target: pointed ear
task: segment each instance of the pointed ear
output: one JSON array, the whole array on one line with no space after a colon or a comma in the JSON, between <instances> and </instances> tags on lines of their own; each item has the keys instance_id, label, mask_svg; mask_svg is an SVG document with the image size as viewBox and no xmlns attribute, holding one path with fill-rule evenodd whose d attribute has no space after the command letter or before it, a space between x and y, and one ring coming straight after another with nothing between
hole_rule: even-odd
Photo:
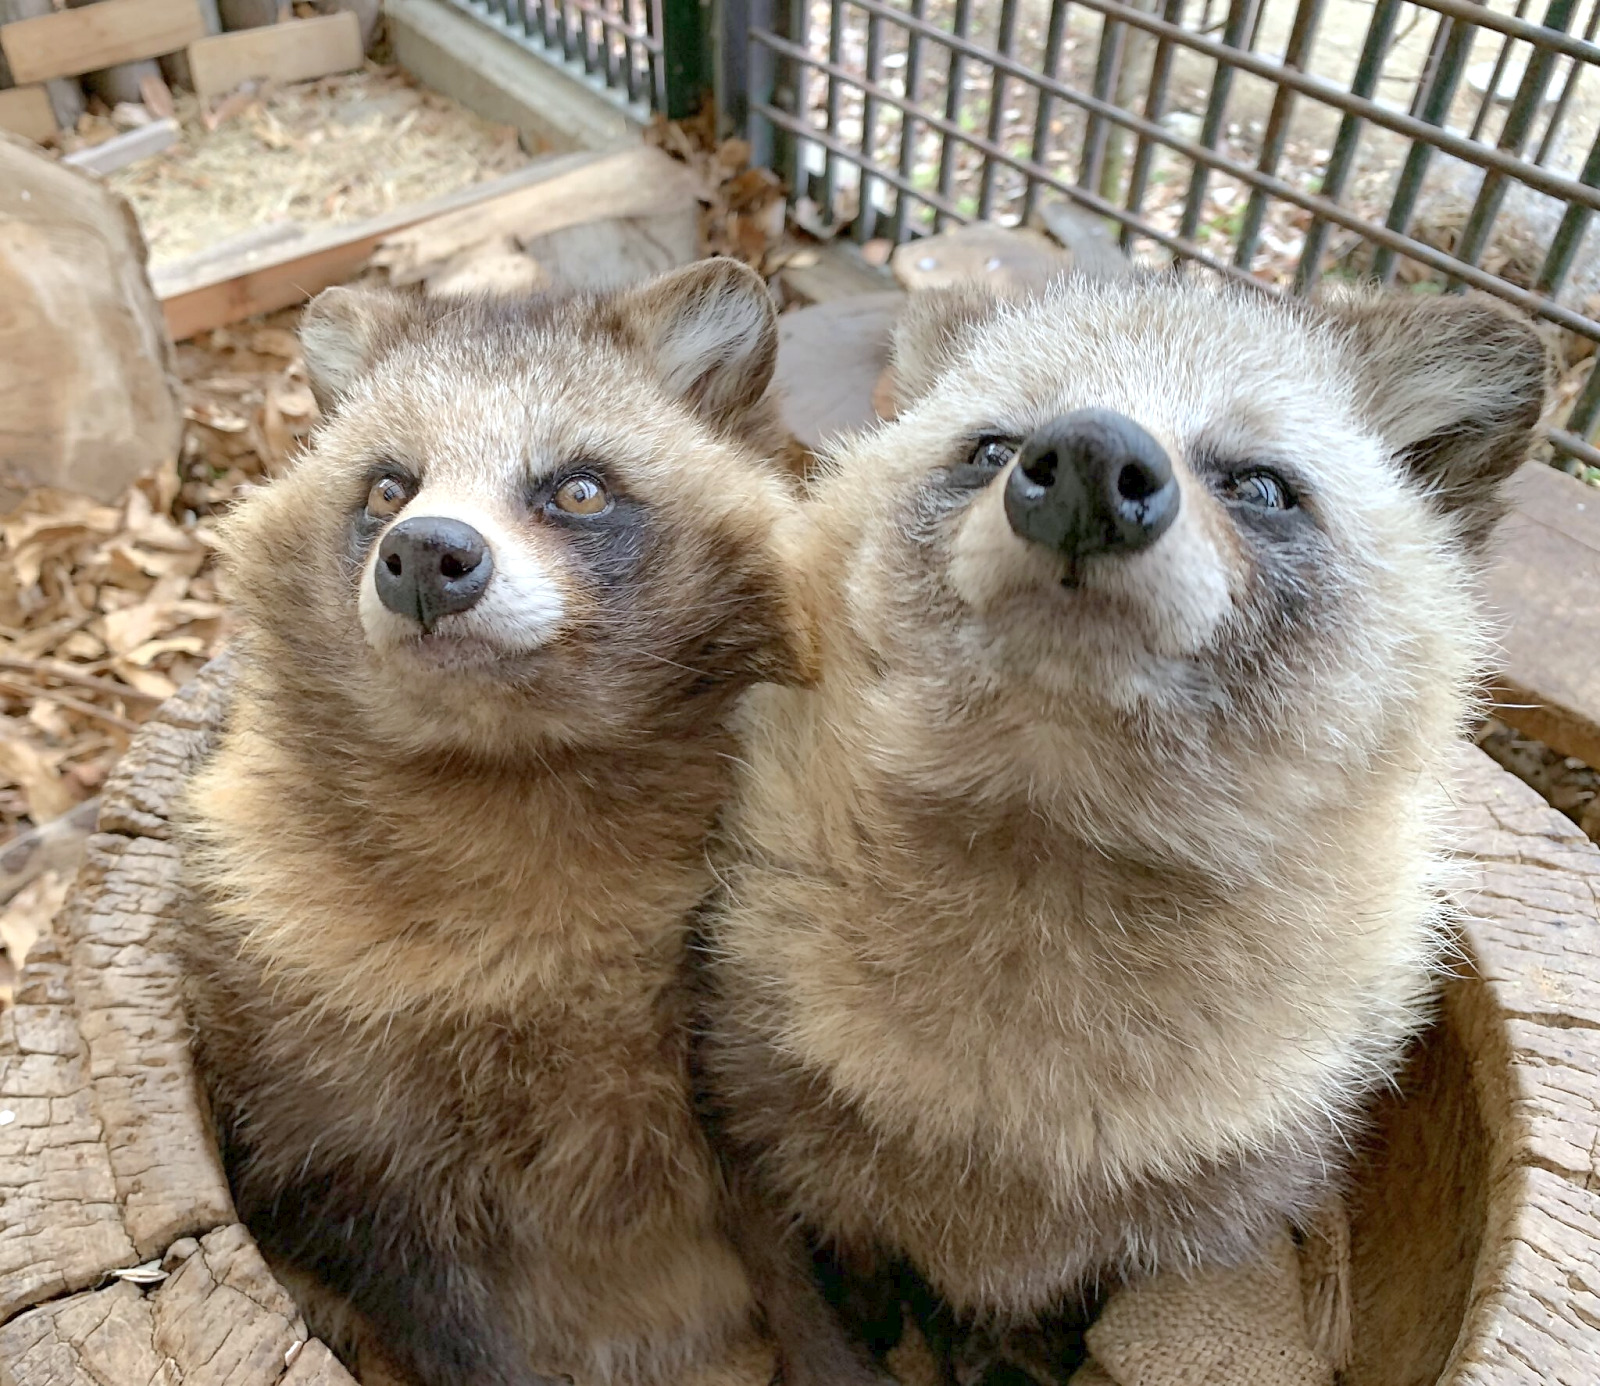
<instances>
[{"instance_id":1,"label":"pointed ear","mask_svg":"<svg viewBox=\"0 0 1600 1386\"><path fill-rule=\"evenodd\" d=\"M986 324L1000 314L1007 300L992 289L975 283L912 292L894 327L890 358L893 403L898 413L922 397L951 366L966 343Z\"/></svg>"},{"instance_id":2,"label":"pointed ear","mask_svg":"<svg viewBox=\"0 0 1600 1386\"><path fill-rule=\"evenodd\" d=\"M418 310L415 297L377 288L335 287L321 292L308 306L300 322L300 338L313 396L324 415L365 375Z\"/></svg>"},{"instance_id":3,"label":"pointed ear","mask_svg":"<svg viewBox=\"0 0 1600 1386\"><path fill-rule=\"evenodd\" d=\"M1366 415L1439 508L1455 516L1469 545L1481 546L1499 515L1501 484L1523 463L1537 439L1550 381L1550 360L1542 339L1529 321L1486 296L1436 297L1369 293L1327 299L1323 306L1346 339L1358 368Z\"/></svg>"},{"instance_id":4,"label":"pointed ear","mask_svg":"<svg viewBox=\"0 0 1600 1386\"><path fill-rule=\"evenodd\" d=\"M764 395L776 365L778 339L775 307L766 284L754 270L729 258L712 258L665 275L620 296L617 307L636 341L643 347L664 387L715 422L724 422L755 405Z\"/></svg>"}]
</instances>

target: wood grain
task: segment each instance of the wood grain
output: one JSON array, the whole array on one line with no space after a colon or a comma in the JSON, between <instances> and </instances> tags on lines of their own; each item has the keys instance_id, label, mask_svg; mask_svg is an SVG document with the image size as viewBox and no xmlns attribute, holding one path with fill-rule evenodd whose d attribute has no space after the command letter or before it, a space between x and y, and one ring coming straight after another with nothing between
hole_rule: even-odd
<instances>
[{"instance_id":1,"label":"wood grain","mask_svg":"<svg viewBox=\"0 0 1600 1386\"><path fill-rule=\"evenodd\" d=\"M199 0L103 0L85 7L22 20L0 27L0 45L18 85L96 71L139 59L155 57L174 52L207 34Z\"/></svg>"},{"instance_id":2,"label":"wood grain","mask_svg":"<svg viewBox=\"0 0 1600 1386\"><path fill-rule=\"evenodd\" d=\"M593 160L524 189L413 225L386 238L373 261L387 268L394 283L407 284L426 280L481 246L510 236L523 246L563 229L603 220L652 217L695 207L698 183L687 167L654 148L643 146Z\"/></svg>"},{"instance_id":3,"label":"wood grain","mask_svg":"<svg viewBox=\"0 0 1600 1386\"><path fill-rule=\"evenodd\" d=\"M152 278L169 334L174 342L255 314L302 303L325 288L347 281L363 268L384 237L420 221L483 202L552 177L589 161L593 155L581 154L548 158L510 175L365 221L244 246L223 260L208 252L158 271Z\"/></svg>"},{"instance_id":4,"label":"wood grain","mask_svg":"<svg viewBox=\"0 0 1600 1386\"><path fill-rule=\"evenodd\" d=\"M1600 1151L1595 1142L1600 1020L1600 850L1528 787L1476 752L1463 752L1457 784L1461 856L1468 873L1457 895L1467 913L1466 944L1474 972L1459 994L1456 1021L1468 1039L1474 1089L1490 1140L1489 1197L1484 1240L1477 1257L1471 1305L1451 1362L1451 1386L1499 1386L1538 1382L1553 1386L1592 1386L1600 1369Z\"/></svg>"},{"instance_id":5,"label":"wood grain","mask_svg":"<svg viewBox=\"0 0 1600 1386\"><path fill-rule=\"evenodd\" d=\"M16 1007L0 1018L0 1148L0 1380L31 1386L63 1381L229 1383L233 1386L344 1386L350 1379L320 1344L306 1343L304 1323L232 1215L189 1063L172 961L162 942L181 908L170 820L173 800L226 717L227 661L210 666L147 725L106 787L90 860L59 923L60 940L43 942L24 968ZM1358 1316L1357 1358L1348 1386L1594 1386L1600 1339L1600 852L1533 792L1466 745L1454 777L1465 967L1391 1117L1369 1194L1359 1275L1393 1312L1385 1324ZM102 1282L107 1272L165 1255L172 1276L155 1290Z\"/></svg>"},{"instance_id":6,"label":"wood grain","mask_svg":"<svg viewBox=\"0 0 1600 1386\"><path fill-rule=\"evenodd\" d=\"M243 1227L232 1223L205 1236L173 1267L167 1280L148 1295L128 1282L58 1300L22 1314L0 1329L0 1377L17 1386L53 1386L82 1381L115 1386L180 1381L189 1386L350 1386L352 1380L322 1343L307 1339L306 1327L293 1302L274 1278Z\"/></svg>"},{"instance_id":7,"label":"wood grain","mask_svg":"<svg viewBox=\"0 0 1600 1386\"><path fill-rule=\"evenodd\" d=\"M359 68L364 60L359 21L354 13L348 11L325 16L297 20L196 39L187 49L195 93L205 102L227 94L248 80L268 80L281 85Z\"/></svg>"},{"instance_id":8,"label":"wood grain","mask_svg":"<svg viewBox=\"0 0 1600 1386\"><path fill-rule=\"evenodd\" d=\"M0 90L0 128L41 144L57 133L58 128L48 94L43 85L30 85Z\"/></svg>"},{"instance_id":9,"label":"wood grain","mask_svg":"<svg viewBox=\"0 0 1600 1386\"><path fill-rule=\"evenodd\" d=\"M1495 540L1496 562L1489 579L1489 597L1499 615L1504 667L1493 689L1501 719L1561 752L1600 767L1600 559L1600 491L1540 463L1528 463L1511 482L1514 509L1500 527Z\"/></svg>"}]
</instances>

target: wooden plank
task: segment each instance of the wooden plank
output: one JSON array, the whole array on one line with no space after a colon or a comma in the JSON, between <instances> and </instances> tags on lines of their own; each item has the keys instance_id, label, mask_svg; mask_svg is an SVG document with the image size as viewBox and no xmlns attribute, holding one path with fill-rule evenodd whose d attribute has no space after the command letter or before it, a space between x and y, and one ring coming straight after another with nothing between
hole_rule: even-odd
<instances>
[{"instance_id":1,"label":"wooden plank","mask_svg":"<svg viewBox=\"0 0 1600 1386\"><path fill-rule=\"evenodd\" d=\"M580 154L548 158L510 175L371 219L245 249L234 259L220 261L209 253L153 271L152 281L174 341L257 314L303 302L324 288L346 281L361 270L384 237L413 224L504 195L508 191L550 179L592 160L594 155Z\"/></svg>"},{"instance_id":2,"label":"wooden plank","mask_svg":"<svg viewBox=\"0 0 1600 1386\"><path fill-rule=\"evenodd\" d=\"M692 202L674 211L646 218L609 218L563 229L521 244L506 236L452 262L427 280L427 294L434 297L525 294L552 284L583 290L610 290L637 283L692 262L698 252L699 208Z\"/></svg>"},{"instance_id":3,"label":"wooden plank","mask_svg":"<svg viewBox=\"0 0 1600 1386\"><path fill-rule=\"evenodd\" d=\"M874 388L888 365L890 329L907 295L893 290L842 298L783 313L779 319L779 349L776 384L784 426L807 448L817 452L831 438L875 422Z\"/></svg>"},{"instance_id":4,"label":"wooden plank","mask_svg":"<svg viewBox=\"0 0 1600 1386\"><path fill-rule=\"evenodd\" d=\"M177 119L167 118L127 131L101 143L65 156L61 162L98 175L105 175L160 152L176 143L181 136Z\"/></svg>"},{"instance_id":5,"label":"wooden plank","mask_svg":"<svg viewBox=\"0 0 1600 1386\"><path fill-rule=\"evenodd\" d=\"M224 265L215 282L162 297L162 309L171 338L178 342L204 331L308 300L324 289L353 278L363 267L384 236L395 227L393 219L387 217L313 234L271 248L278 254L264 257L250 267L231 271Z\"/></svg>"},{"instance_id":6,"label":"wooden plank","mask_svg":"<svg viewBox=\"0 0 1600 1386\"><path fill-rule=\"evenodd\" d=\"M194 88L201 101L209 101L232 91L248 80L267 80L283 85L359 68L364 60L359 21L352 11L200 38L189 45L188 53Z\"/></svg>"},{"instance_id":7,"label":"wooden plank","mask_svg":"<svg viewBox=\"0 0 1600 1386\"><path fill-rule=\"evenodd\" d=\"M173 53L207 34L199 0L105 0L86 6L0 26L0 46L18 84L78 75L141 59Z\"/></svg>"},{"instance_id":8,"label":"wooden plank","mask_svg":"<svg viewBox=\"0 0 1600 1386\"><path fill-rule=\"evenodd\" d=\"M522 245L565 228L611 218L651 217L695 205L699 183L687 167L656 149L642 146L600 158L522 191L400 231L388 238L375 262L386 266L394 283L407 284L427 279L475 248L511 235Z\"/></svg>"},{"instance_id":9,"label":"wooden plank","mask_svg":"<svg viewBox=\"0 0 1600 1386\"><path fill-rule=\"evenodd\" d=\"M808 305L861 295L889 291L896 288L895 280L887 269L868 265L854 245L835 243L817 247L813 258L806 264L784 266L779 277L787 298Z\"/></svg>"},{"instance_id":10,"label":"wooden plank","mask_svg":"<svg viewBox=\"0 0 1600 1386\"><path fill-rule=\"evenodd\" d=\"M996 292L1043 292L1052 280L1065 276L1074 266L1074 257L1041 232L1028 229L1012 229L979 222L901 245L894 252L889 264L896 279L904 289L916 291L978 281Z\"/></svg>"},{"instance_id":11,"label":"wooden plank","mask_svg":"<svg viewBox=\"0 0 1600 1386\"><path fill-rule=\"evenodd\" d=\"M41 143L57 133L58 128L47 92L43 85L28 85L0 91L0 128L36 142Z\"/></svg>"},{"instance_id":12,"label":"wooden plank","mask_svg":"<svg viewBox=\"0 0 1600 1386\"><path fill-rule=\"evenodd\" d=\"M1040 221L1047 233L1071 254L1075 270L1095 278L1121 277L1131 272L1131 266L1118 244L1109 223L1081 208L1060 200L1050 200L1040 204L1038 211Z\"/></svg>"},{"instance_id":13,"label":"wooden plank","mask_svg":"<svg viewBox=\"0 0 1600 1386\"><path fill-rule=\"evenodd\" d=\"M1498 716L1518 730L1592 766L1600 766L1600 491L1541 463L1526 463L1511 484L1513 508L1497 534L1487 594L1498 615L1504 666L1492 684Z\"/></svg>"}]
</instances>

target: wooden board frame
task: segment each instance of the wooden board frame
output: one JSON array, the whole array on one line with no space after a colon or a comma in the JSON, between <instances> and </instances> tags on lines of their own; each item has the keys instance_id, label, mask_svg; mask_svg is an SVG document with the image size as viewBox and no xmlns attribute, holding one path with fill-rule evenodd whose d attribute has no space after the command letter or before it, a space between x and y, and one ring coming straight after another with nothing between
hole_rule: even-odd
<instances>
[{"instance_id":1,"label":"wooden board frame","mask_svg":"<svg viewBox=\"0 0 1600 1386\"><path fill-rule=\"evenodd\" d=\"M225 95L249 80L271 81L279 85L308 80L361 67L364 57L359 21L353 11L342 12L204 37L192 42L187 49L194 90L204 103Z\"/></svg>"},{"instance_id":2,"label":"wooden board frame","mask_svg":"<svg viewBox=\"0 0 1600 1386\"><path fill-rule=\"evenodd\" d=\"M41 83L0 90L0 130L4 130L41 144L59 131L46 88Z\"/></svg>"},{"instance_id":3,"label":"wooden board frame","mask_svg":"<svg viewBox=\"0 0 1600 1386\"><path fill-rule=\"evenodd\" d=\"M0 25L0 44L16 84L37 83L60 77L72 77L133 61L174 53L208 32L198 0L102 0L94 4Z\"/></svg>"},{"instance_id":4,"label":"wooden board frame","mask_svg":"<svg viewBox=\"0 0 1600 1386\"><path fill-rule=\"evenodd\" d=\"M309 232L262 244L259 233L250 233L255 243L232 257L219 259L213 251L155 270L151 278L174 342L254 315L290 306L359 274L382 239L411 225L519 190L589 162L599 156L584 153L550 157L502 178L485 182L446 196L357 223Z\"/></svg>"}]
</instances>

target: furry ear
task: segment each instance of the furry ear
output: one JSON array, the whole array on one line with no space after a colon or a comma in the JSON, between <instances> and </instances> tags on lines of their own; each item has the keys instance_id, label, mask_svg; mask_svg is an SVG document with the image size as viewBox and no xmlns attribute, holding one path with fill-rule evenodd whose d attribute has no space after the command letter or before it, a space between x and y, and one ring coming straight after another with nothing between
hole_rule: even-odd
<instances>
[{"instance_id":1,"label":"furry ear","mask_svg":"<svg viewBox=\"0 0 1600 1386\"><path fill-rule=\"evenodd\" d=\"M649 356L664 387L718 423L755 405L765 393L776 367L778 339L775 307L766 284L754 270L729 258L712 258L662 276L620 298L617 309Z\"/></svg>"},{"instance_id":2,"label":"furry ear","mask_svg":"<svg viewBox=\"0 0 1600 1386\"><path fill-rule=\"evenodd\" d=\"M413 316L416 304L412 297L381 289L336 287L322 291L308 306L300 322L300 337L313 396L322 412L327 413L372 366L401 326Z\"/></svg>"},{"instance_id":3,"label":"furry ear","mask_svg":"<svg viewBox=\"0 0 1600 1386\"><path fill-rule=\"evenodd\" d=\"M1551 377L1548 354L1538 333L1528 321L1488 297L1427 297L1365 294L1331 299L1323 305L1350 345L1359 371L1367 416L1439 507L1458 518L1464 538L1480 547L1500 514L1500 486L1526 459L1537 435Z\"/></svg>"},{"instance_id":4,"label":"furry ear","mask_svg":"<svg viewBox=\"0 0 1600 1386\"><path fill-rule=\"evenodd\" d=\"M925 394L955 361L963 345L977 329L997 316L1006 300L990 289L975 283L920 291L910 296L893 329L890 358L893 404L901 412Z\"/></svg>"}]
</instances>

